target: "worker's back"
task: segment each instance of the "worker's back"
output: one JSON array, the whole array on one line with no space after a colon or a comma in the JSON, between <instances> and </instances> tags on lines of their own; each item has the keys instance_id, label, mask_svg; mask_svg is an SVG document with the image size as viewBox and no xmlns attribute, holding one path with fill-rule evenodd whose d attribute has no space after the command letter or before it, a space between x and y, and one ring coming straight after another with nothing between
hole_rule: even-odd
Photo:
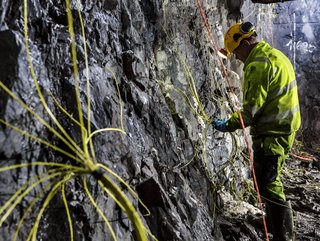
<instances>
[{"instance_id":1,"label":"worker's back","mask_svg":"<svg viewBox=\"0 0 320 241\"><path fill-rule=\"evenodd\" d=\"M297 85L294 70L290 61L283 53L276 49L271 47L268 43L261 41L254 47L245 62L244 69L245 73L244 94L244 109L251 113L251 135L270 134L289 134L299 129L301 123L299 105Z\"/></svg>"}]
</instances>

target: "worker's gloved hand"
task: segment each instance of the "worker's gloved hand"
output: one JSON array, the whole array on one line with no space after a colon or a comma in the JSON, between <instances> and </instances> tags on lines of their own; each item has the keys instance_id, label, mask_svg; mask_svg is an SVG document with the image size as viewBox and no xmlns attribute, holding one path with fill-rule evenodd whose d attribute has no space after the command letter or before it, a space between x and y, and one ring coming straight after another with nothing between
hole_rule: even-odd
<instances>
[{"instance_id":1,"label":"worker's gloved hand","mask_svg":"<svg viewBox=\"0 0 320 241\"><path fill-rule=\"evenodd\" d=\"M212 124L216 130L223 132L227 132L228 131L226 127L227 119L222 119L224 120L218 119L214 119L212 122Z\"/></svg>"}]
</instances>

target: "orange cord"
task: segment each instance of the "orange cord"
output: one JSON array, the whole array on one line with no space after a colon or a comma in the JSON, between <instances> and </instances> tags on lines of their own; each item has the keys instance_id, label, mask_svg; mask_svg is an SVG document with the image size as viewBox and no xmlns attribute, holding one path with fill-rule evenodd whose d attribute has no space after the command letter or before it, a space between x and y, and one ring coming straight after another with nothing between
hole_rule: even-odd
<instances>
[{"instance_id":1,"label":"orange cord","mask_svg":"<svg viewBox=\"0 0 320 241\"><path fill-rule=\"evenodd\" d=\"M238 113L243 132L245 140L247 147L249 157L249 161L251 166L254 183L257 192L257 196L259 203L263 221L264 229L266 237L266 240L269 241L269 240L266 221L265 216L263 210L261 197L258 186L255 172L254 168L253 159L252 153L249 145L249 141L245 131L245 127L241 112L240 111L236 112ZM209 25L206 18L202 8L200 4L199 0L196 0L199 9L204 23L206 27L209 37L214 49L215 49L216 53L219 51L214 40L210 30ZM221 57L217 54L217 56L224 74L224 76L227 82L227 84L230 89L232 94L234 94L228 77L227 71L222 61Z\"/></svg>"},{"instance_id":2,"label":"orange cord","mask_svg":"<svg viewBox=\"0 0 320 241\"><path fill-rule=\"evenodd\" d=\"M299 159L303 161L313 163L311 162L317 161L317 158L309 154L306 155L308 156L297 155L293 153L289 153L289 154L291 157ZM304 154L303 152L302 154Z\"/></svg>"}]
</instances>

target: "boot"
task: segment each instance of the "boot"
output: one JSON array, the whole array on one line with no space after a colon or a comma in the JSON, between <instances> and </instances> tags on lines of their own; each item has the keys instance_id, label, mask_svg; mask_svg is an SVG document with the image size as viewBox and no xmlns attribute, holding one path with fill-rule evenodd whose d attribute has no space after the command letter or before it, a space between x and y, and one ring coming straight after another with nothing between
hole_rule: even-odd
<instances>
[{"instance_id":1,"label":"boot","mask_svg":"<svg viewBox=\"0 0 320 241\"><path fill-rule=\"evenodd\" d=\"M271 230L270 230L273 235L273 241L294 241L294 235L293 214L290 201L283 203L275 203L267 202L266 204L267 220L270 220L272 225L271 226Z\"/></svg>"},{"instance_id":2,"label":"boot","mask_svg":"<svg viewBox=\"0 0 320 241\"><path fill-rule=\"evenodd\" d=\"M284 219L284 224L286 232L286 236L288 240L293 241L295 241L294 226L293 210L290 201L287 201L285 205L286 205Z\"/></svg>"}]
</instances>

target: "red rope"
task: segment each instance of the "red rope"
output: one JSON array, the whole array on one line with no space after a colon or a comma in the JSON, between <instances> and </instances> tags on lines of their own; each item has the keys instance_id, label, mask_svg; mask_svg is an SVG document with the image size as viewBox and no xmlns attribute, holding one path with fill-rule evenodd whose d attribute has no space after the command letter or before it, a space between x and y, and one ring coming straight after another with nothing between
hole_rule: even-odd
<instances>
[{"instance_id":1,"label":"red rope","mask_svg":"<svg viewBox=\"0 0 320 241\"><path fill-rule=\"evenodd\" d=\"M249 157L249 161L251 166L254 183L257 192L257 196L259 203L260 208L262 215L263 222L265 234L266 236L266 240L269 241L267 227L266 221L263 210L261 196L260 194L254 167L253 160L252 152L251 151L248 138L245 131L245 127L241 112L240 111L236 112L238 113L243 132L245 140L247 147ZM196 0L199 9L204 23L206 27L210 40L216 53L219 51L213 37L203 10L200 4L199 0ZM227 84L231 92L231 94L234 94L228 77L227 71L220 56L217 54L218 59L224 74L224 76L227 82Z\"/></svg>"}]
</instances>

